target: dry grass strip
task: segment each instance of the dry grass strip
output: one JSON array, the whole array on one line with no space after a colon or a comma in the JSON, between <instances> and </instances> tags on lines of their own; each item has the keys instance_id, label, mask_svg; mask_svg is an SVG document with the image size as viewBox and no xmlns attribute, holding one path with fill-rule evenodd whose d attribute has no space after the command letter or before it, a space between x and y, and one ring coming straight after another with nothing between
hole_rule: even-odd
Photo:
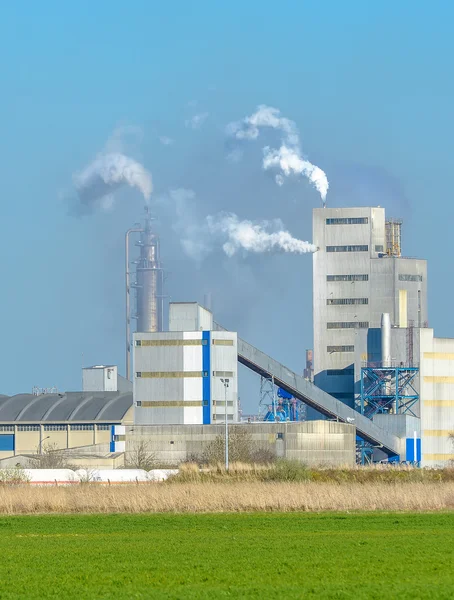
<instances>
[{"instance_id":1,"label":"dry grass strip","mask_svg":"<svg viewBox=\"0 0 454 600\"><path fill-rule=\"evenodd\" d=\"M185 483L169 485L156 483L147 485L109 486L84 485L71 487L52 487L0 486L0 515L57 513L119 513L172 512L181 513L267 511L411 511L442 511L454 509L454 483L406 483L388 484L382 483L358 484L276 482L233 482L229 483Z\"/></svg>"}]
</instances>

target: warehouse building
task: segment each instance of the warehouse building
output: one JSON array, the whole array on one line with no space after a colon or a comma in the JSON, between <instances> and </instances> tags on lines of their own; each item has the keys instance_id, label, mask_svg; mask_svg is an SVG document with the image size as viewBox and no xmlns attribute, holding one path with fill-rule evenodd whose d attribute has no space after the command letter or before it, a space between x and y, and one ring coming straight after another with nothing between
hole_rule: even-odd
<instances>
[{"instance_id":1,"label":"warehouse building","mask_svg":"<svg viewBox=\"0 0 454 600\"><path fill-rule=\"evenodd\" d=\"M133 423L132 392L70 392L62 394L44 394L38 395L22 394L9 397L0 396L0 459L21 454L38 454L48 447L62 450L103 445L108 452L124 452L124 427Z\"/></svg>"}]
</instances>

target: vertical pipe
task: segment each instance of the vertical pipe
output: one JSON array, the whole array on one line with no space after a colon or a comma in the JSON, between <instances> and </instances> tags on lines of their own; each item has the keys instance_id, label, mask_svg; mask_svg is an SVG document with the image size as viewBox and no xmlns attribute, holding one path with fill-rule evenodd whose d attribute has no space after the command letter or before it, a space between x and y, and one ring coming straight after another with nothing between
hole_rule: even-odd
<instances>
[{"instance_id":1,"label":"vertical pipe","mask_svg":"<svg viewBox=\"0 0 454 600\"><path fill-rule=\"evenodd\" d=\"M391 366L391 330L390 313L383 313L381 319L381 354L382 366L387 367Z\"/></svg>"},{"instance_id":2,"label":"vertical pipe","mask_svg":"<svg viewBox=\"0 0 454 600\"><path fill-rule=\"evenodd\" d=\"M229 443L228 426L227 403L227 390L228 384L226 379L224 383L225 395L225 468L227 472L229 469Z\"/></svg>"},{"instance_id":3,"label":"vertical pipe","mask_svg":"<svg viewBox=\"0 0 454 600\"><path fill-rule=\"evenodd\" d=\"M142 232L142 228L129 228L125 235L125 281L126 303L126 355L125 376L127 380L130 380L130 340L131 336L130 325L130 283L129 260L129 237L132 232Z\"/></svg>"}]
</instances>

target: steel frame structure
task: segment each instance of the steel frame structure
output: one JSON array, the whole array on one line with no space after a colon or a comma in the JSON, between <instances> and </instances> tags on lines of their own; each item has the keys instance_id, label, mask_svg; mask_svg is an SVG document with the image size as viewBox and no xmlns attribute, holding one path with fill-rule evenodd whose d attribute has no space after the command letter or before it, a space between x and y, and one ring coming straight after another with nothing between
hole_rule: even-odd
<instances>
[{"instance_id":1,"label":"steel frame structure","mask_svg":"<svg viewBox=\"0 0 454 600\"><path fill-rule=\"evenodd\" d=\"M359 399L356 403L356 409L366 417L371 418L376 414L381 413L408 414L416 416L412 408L420 398L413 384L416 377L419 372L419 368L407 366L391 367L361 367L361 391Z\"/></svg>"}]
</instances>

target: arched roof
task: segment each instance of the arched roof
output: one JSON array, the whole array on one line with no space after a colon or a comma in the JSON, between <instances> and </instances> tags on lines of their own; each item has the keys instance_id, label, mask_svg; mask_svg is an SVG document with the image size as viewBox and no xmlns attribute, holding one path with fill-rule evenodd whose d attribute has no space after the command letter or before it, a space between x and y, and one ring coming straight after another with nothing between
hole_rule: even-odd
<instances>
[{"instance_id":1,"label":"arched roof","mask_svg":"<svg viewBox=\"0 0 454 600\"><path fill-rule=\"evenodd\" d=\"M0 395L0 422L60 422L64 421L81 422L107 421L120 422L133 404L132 392L125 393L113 392L68 392L59 394L45 394L41 395L21 394L9 397Z\"/></svg>"}]
</instances>

